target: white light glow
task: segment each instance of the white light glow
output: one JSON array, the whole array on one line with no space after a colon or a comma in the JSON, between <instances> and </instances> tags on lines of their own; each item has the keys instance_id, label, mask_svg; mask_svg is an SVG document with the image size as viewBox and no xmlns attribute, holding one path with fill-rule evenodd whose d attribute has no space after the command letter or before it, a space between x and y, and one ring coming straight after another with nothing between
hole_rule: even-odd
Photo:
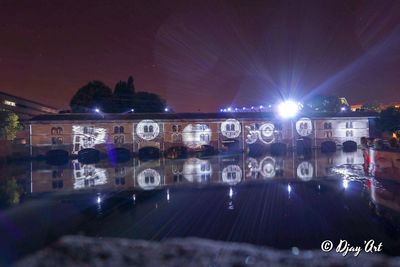
<instances>
[{"instance_id":1,"label":"white light glow","mask_svg":"<svg viewBox=\"0 0 400 267\"><path fill-rule=\"evenodd\" d=\"M100 109L99 108L95 108L94 110L96 113L100 113Z\"/></svg>"},{"instance_id":2,"label":"white light glow","mask_svg":"<svg viewBox=\"0 0 400 267\"><path fill-rule=\"evenodd\" d=\"M292 118L296 116L300 109L300 105L293 101L290 100L283 102L278 105L278 114L283 118Z\"/></svg>"},{"instance_id":3,"label":"white light glow","mask_svg":"<svg viewBox=\"0 0 400 267\"><path fill-rule=\"evenodd\" d=\"M349 180L343 180L343 188L346 189L348 188L349 184Z\"/></svg>"},{"instance_id":4,"label":"white light glow","mask_svg":"<svg viewBox=\"0 0 400 267\"><path fill-rule=\"evenodd\" d=\"M16 106L16 103L12 101L6 100L4 100L4 104L10 106Z\"/></svg>"}]
</instances>

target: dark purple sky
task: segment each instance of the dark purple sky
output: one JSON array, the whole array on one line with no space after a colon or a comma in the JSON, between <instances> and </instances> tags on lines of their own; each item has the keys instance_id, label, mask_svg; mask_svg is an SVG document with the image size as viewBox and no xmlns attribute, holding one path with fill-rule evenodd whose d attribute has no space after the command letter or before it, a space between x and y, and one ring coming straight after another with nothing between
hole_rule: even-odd
<instances>
[{"instance_id":1,"label":"dark purple sky","mask_svg":"<svg viewBox=\"0 0 400 267\"><path fill-rule=\"evenodd\" d=\"M45 0L0 0L0 90L62 108L67 108L70 99L76 90L90 80L101 80L113 88L117 81L133 75L137 89L161 94L176 111L214 111L222 106L256 105L275 102L284 97L300 98L312 94L323 93L344 96L352 103L376 101L388 102L400 99L400 1L337 1L265 1L251 0L175 1L169 0L159 1Z\"/></svg>"}]
</instances>

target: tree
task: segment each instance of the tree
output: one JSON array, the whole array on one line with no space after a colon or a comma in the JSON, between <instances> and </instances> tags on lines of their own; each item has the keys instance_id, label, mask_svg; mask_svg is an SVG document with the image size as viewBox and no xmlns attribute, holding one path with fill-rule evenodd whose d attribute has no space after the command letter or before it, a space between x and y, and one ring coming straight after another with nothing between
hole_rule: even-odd
<instances>
[{"instance_id":1,"label":"tree","mask_svg":"<svg viewBox=\"0 0 400 267\"><path fill-rule=\"evenodd\" d=\"M339 98L340 97L334 96L316 95L309 98L304 101L304 108L302 108L306 111L313 112L324 112L335 113L340 111L343 106Z\"/></svg>"},{"instance_id":2,"label":"tree","mask_svg":"<svg viewBox=\"0 0 400 267\"><path fill-rule=\"evenodd\" d=\"M0 139L11 140L15 139L16 135L18 131L21 127L18 116L14 113L9 111L4 110L0 110Z\"/></svg>"},{"instance_id":3,"label":"tree","mask_svg":"<svg viewBox=\"0 0 400 267\"><path fill-rule=\"evenodd\" d=\"M13 179L7 179L5 183L0 185L0 207L5 206L9 206L17 204L20 202L20 197L22 193L22 190L15 179L16 178L11 178Z\"/></svg>"},{"instance_id":4,"label":"tree","mask_svg":"<svg viewBox=\"0 0 400 267\"><path fill-rule=\"evenodd\" d=\"M134 81L131 75L127 81L120 81L116 84L113 94L111 89L101 82L97 81L90 82L86 85L79 89L70 101L71 111L74 113L88 113L92 112L97 108L103 112L108 113L125 113L133 109L138 113L149 113L164 112L166 105L166 101L162 99L159 95L153 93L143 92L135 93Z\"/></svg>"},{"instance_id":5,"label":"tree","mask_svg":"<svg viewBox=\"0 0 400 267\"><path fill-rule=\"evenodd\" d=\"M119 113L123 113L129 111L133 108L133 103L135 92L134 83L134 81L131 75L126 82L124 81L120 81L116 84L113 95L113 112Z\"/></svg>"},{"instance_id":6,"label":"tree","mask_svg":"<svg viewBox=\"0 0 400 267\"><path fill-rule=\"evenodd\" d=\"M379 117L377 120L377 126L379 130L383 132L385 131L396 132L400 130L400 109L393 107L389 107L381 112Z\"/></svg>"},{"instance_id":7,"label":"tree","mask_svg":"<svg viewBox=\"0 0 400 267\"><path fill-rule=\"evenodd\" d=\"M100 81L93 81L80 88L71 100L70 105L72 112L77 113L86 113L93 112L93 110L97 108L104 112L112 112L112 91L110 88Z\"/></svg>"},{"instance_id":8,"label":"tree","mask_svg":"<svg viewBox=\"0 0 400 267\"><path fill-rule=\"evenodd\" d=\"M159 113L163 112L166 107L166 101L163 99L158 95L153 93L143 92L139 92L135 94L133 104L134 102L134 108L136 113Z\"/></svg>"}]
</instances>

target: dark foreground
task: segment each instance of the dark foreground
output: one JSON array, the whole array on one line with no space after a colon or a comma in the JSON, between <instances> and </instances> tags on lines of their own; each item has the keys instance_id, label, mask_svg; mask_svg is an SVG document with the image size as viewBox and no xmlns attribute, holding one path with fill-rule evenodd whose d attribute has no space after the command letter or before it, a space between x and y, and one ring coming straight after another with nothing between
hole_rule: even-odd
<instances>
[{"instance_id":1,"label":"dark foreground","mask_svg":"<svg viewBox=\"0 0 400 267\"><path fill-rule=\"evenodd\" d=\"M351 256L343 257L339 254L333 253L325 253L318 250L314 251L303 251L295 249L288 251L279 251L263 247L245 244L220 242L202 239L174 239L161 242L137 241L122 239L99 239L75 236L67 236L51 247L18 263L17 267L30 266L34 267L73 266L113 266L148 267L161 266L168 267L172 266L199 267L231 267L250 266L254 267L263 266L297 266L345 267L358 266L369 267L378 266L382 267L391 266L400 266L400 260L382 255L361 254L357 257Z\"/></svg>"}]
</instances>

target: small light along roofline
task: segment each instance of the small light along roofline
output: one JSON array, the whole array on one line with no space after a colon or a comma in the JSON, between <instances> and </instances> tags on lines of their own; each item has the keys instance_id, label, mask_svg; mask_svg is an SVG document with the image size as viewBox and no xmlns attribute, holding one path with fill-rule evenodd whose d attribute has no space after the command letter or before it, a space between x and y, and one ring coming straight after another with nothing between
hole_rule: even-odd
<instances>
[{"instance_id":1,"label":"small light along roofline","mask_svg":"<svg viewBox=\"0 0 400 267\"><path fill-rule=\"evenodd\" d=\"M124 121L149 119L154 120L193 120L202 119L206 120L229 119L261 119L284 120L291 120L289 119L282 119L273 112L233 112L231 113L227 112L225 113L137 113L123 114L107 113L103 114L91 113L82 113L54 114L39 115L34 117L30 120L31 124L55 121L102 121L104 122L118 120ZM352 117L357 118L374 118L378 116L378 113L364 112L340 112L336 113L299 113L293 120L305 117L310 118L328 118L326 119L348 118Z\"/></svg>"}]
</instances>

